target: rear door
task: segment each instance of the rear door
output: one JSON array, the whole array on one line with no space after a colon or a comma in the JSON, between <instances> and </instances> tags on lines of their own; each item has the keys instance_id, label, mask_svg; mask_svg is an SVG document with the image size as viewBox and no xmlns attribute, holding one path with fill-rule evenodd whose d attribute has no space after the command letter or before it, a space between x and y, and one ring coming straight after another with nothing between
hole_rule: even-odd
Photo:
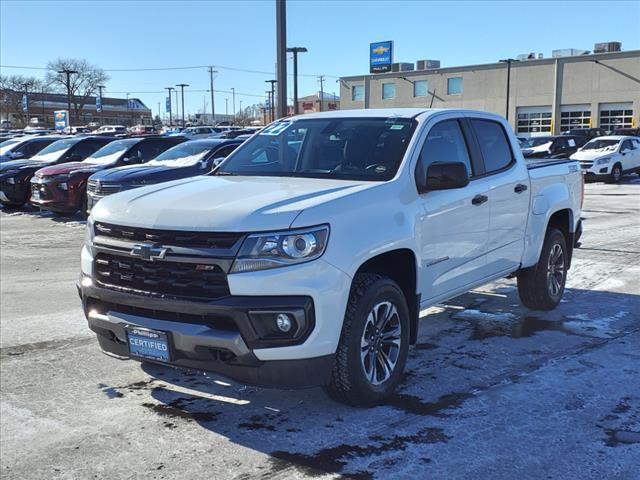
<instances>
[{"instance_id":1,"label":"rear door","mask_svg":"<svg viewBox=\"0 0 640 480\"><path fill-rule=\"evenodd\" d=\"M468 126L464 120L453 116L449 119L443 119L430 128L425 138L416 169L416 179L425 178L429 165L440 162L461 162L466 165L471 182L465 188L431 191L419 195L424 211L420 224L422 274L419 287L423 299L427 300L446 297L485 277L485 257L488 238L489 216L489 206L483 200L487 195L487 182L478 176L479 172L472 160L475 145Z\"/></svg>"},{"instance_id":2,"label":"rear door","mask_svg":"<svg viewBox=\"0 0 640 480\"><path fill-rule=\"evenodd\" d=\"M626 139L621 143L620 150L623 171L626 172L632 171L640 166L640 149L638 149L638 142L631 139Z\"/></svg>"},{"instance_id":3,"label":"rear door","mask_svg":"<svg viewBox=\"0 0 640 480\"><path fill-rule=\"evenodd\" d=\"M487 270L492 275L514 271L519 267L524 249L525 229L528 217L530 200L530 181L525 162L518 162L504 126L500 122L482 118L471 118L470 122L475 133L484 164L485 178L488 183L488 204L490 211L487 251Z\"/></svg>"}]
</instances>

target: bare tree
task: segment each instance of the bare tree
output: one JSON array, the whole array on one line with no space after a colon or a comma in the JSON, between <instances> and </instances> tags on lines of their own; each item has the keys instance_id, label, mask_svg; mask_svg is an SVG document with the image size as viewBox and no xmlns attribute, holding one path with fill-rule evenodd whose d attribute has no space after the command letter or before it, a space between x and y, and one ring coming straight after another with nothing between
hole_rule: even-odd
<instances>
[{"instance_id":1,"label":"bare tree","mask_svg":"<svg viewBox=\"0 0 640 480\"><path fill-rule=\"evenodd\" d=\"M46 77L46 81L58 92L66 94L69 88L71 95L71 100L73 112L73 116L76 122L80 119L80 114L84 106L90 99L90 97L98 93L98 85L106 83L109 79L108 75L100 68L91 64L86 59L64 59L60 58L55 61L49 62L47 66L48 70ZM68 77L63 73L58 73L64 70L71 70L77 72ZM67 78L69 78L69 85L67 85Z\"/></svg>"},{"instance_id":2,"label":"bare tree","mask_svg":"<svg viewBox=\"0 0 640 480\"><path fill-rule=\"evenodd\" d=\"M32 77L26 77L19 75L0 75L0 110L3 118L9 119L9 114L12 113L16 116L20 124L26 125L26 116L22 109L22 99L24 94L33 92L42 93L43 84L42 80Z\"/></svg>"}]
</instances>

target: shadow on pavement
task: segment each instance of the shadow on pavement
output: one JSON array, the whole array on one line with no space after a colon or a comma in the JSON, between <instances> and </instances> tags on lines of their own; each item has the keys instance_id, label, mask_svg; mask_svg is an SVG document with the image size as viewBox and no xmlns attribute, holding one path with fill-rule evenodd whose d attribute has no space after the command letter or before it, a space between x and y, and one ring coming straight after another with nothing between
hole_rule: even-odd
<instances>
[{"instance_id":1,"label":"shadow on pavement","mask_svg":"<svg viewBox=\"0 0 640 480\"><path fill-rule=\"evenodd\" d=\"M517 382L523 377L564 356L595 348L638 327L637 318L640 307L640 296L598 291L567 289L563 302L552 312L536 312L520 307L514 286L506 283L489 291L474 291L434 308L422 319L418 344L411 350L403 383L388 404L371 409L352 408L333 402L319 389L283 391L244 386L217 376L193 371L183 371L153 364L142 364L152 380L119 388L119 392L151 391L153 402L147 396L142 406L158 415L167 429L180 428L181 422L196 422L204 428L228 438L232 442L270 455L270 464L261 478L292 474L313 475L326 473L368 478L390 474L395 457L427 467L431 460L453 438L449 428L459 419L478 414L464 404L499 386ZM474 452L459 452L461 462Z\"/></svg>"}]
</instances>

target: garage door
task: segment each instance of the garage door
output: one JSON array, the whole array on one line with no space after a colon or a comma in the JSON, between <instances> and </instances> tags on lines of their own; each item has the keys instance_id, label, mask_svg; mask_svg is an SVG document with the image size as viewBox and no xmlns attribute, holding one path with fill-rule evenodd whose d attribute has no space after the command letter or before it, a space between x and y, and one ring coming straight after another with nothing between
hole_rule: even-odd
<instances>
[{"instance_id":1,"label":"garage door","mask_svg":"<svg viewBox=\"0 0 640 480\"><path fill-rule=\"evenodd\" d=\"M551 106L538 106L534 107L517 107L517 133L527 135L535 135L543 133L551 133L552 119Z\"/></svg>"},{"instance_id":2,"label":"garage door","mask_svg":"<svg viewBox=\"0 0 640 480\"><path fill-rule=\"evenodd\" d=\"M560 127L560 131L564 132L572 129L591 128L591 114L590 107L587 103L583 105L561 105Z\"/></svg>"},{"instance_id":3,"label":"garage door","mask_svg":"<svg viewBox=\"0 0 640 480\"><path fill-rule=\"evenodd\" d=\"M600 121L600 127L608 131L612 131L618 128L631 128L632 126L633 110L631 102L627 102L623 103L606 103L600 104L600 113L599 117Z\"/></svg>"}]
</instances>

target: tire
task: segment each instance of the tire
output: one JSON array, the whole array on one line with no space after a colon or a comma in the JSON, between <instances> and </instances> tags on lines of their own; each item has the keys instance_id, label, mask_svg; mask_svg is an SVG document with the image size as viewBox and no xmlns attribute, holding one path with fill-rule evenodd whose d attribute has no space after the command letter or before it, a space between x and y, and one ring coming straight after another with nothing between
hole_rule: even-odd
<instances>
[{"instance_id":1,"label":"tire","mask_svg":"<svg viewBox=\"0 0 640 480\"><path fill-rule=\"evenodd\" d=\"M325 390L334 400L354 406L363 407L375 406L385 401L392 395L402 376L406 362L409 345L409 312L404 294L398 285L388 277L375 274L357 274L353 282L329 384ZM377 313L382 328L375 329L373 312Z\"/></svg>"},{"instance_id":2,"label":"tire","mask_svg":"<svg viewBox=\"0 0 640 480\"><path fill-rule=\"evenodd\" d=\"M621 164L617 163L613 166L612 170L611 174L610 174L608 183L618 183L621 181L622 175L622 169Z\"/></svg>"},{"instance_id":3,"label":"tire","mask_svg":"<svg viewBox=\"0 0 640 480\"><path fill-rule=\"evenodd\" d=\"M87 219L88 215L87 210L87 194L86 190L82 190L81 197L79 203L79 214L81 219Z\"/></svg>"},{"instance_id":4,"label":"tire","mask_svg":"<svg viewBox=\"0 0 640 480\"><path fill-rule=\"evenodd\" d=\"M568 251L564 234L559 229L550 228L547 232L538 262L535 266L523 270L517 275L518 294L523 305L534 310L552 310L559 304L564 292L567 274L568 256Z\"/></svg>"}]
</instances>

